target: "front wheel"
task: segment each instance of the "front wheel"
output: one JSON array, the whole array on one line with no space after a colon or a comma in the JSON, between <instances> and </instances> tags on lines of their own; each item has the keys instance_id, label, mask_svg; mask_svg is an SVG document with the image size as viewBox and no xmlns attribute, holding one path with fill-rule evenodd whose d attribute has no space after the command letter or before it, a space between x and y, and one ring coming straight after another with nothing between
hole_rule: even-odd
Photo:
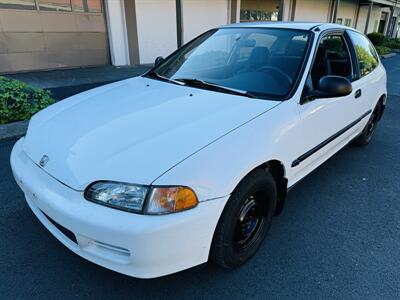
<instances>
[{"instance_id":1,"label":"front wheel","mask_svg":"<svg viewBox=\"0 0 400 300\"><path fill-rule=\"evenodd\" d=\"M378 122L379 121L382 109L382 103L378 102L368 121L367 125L364 128L361 134L354 140L352 144L358 146L362 147L368 145L370 142L377 126Z\"/></svg>"},{"instance_id":2,"label":"front wheel","mask_svg":"<svg viewBox=\"0 0 400 300\"><path fill-rule=\"evenodd\" d=\"M275 181L269 172L262 169L257 169L247 176L237 187L232 194L222 214L214 234L210 255L210 259L219 265L226 268L233 268L241 265L248 261L257 251L265 237L269 229L276 206L277 200L277 193Z\"/></svg>"}]
</instances>

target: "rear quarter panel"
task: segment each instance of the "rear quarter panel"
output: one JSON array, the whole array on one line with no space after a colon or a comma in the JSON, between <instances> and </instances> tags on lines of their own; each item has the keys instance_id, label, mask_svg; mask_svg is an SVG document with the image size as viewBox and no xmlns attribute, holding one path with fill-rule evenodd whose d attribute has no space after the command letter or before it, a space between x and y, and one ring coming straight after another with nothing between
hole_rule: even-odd
<instances>
[{"instance_id":1,"label":"rear quarter panel","mask_svg":"<svg viewBox=\"0 0 400 300\"><path fill-rule=\"evenodd\" d=\"M378 102L382 95L387 95L387 81L386 72L384 67L381 62L380 62L377 68L367 75L361 78L353 83L353 89L360 88L362 89L362 97L358 99L363 112L364 111L373 110Z\"/></svg>"}]
</instances>

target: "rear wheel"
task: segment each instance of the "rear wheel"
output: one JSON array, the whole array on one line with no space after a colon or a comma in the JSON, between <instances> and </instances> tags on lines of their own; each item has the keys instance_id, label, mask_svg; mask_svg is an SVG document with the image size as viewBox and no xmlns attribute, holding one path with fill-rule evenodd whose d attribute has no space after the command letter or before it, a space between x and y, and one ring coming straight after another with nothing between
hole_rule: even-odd
<instances>
[{"instance_id":1,"label":"rear wheel","mask_svg":"<svg viewBox=\"0 0 400 300\"><path fill-rule=\"evenodd\" d=\"M222 214L214 234L210 255L210 259L219 265L226 268L233 268L243 264L249 260L256 252L265 238L271 223L274 213L277 201L276 183L270 173L261 169L257 169L245 178L237 187L232 194Z\"/></svg>"},{"instance_id":2,"label":"rear wheel","mask_svg":"<svg viewBox=\"0 0 400 300\"><path fill-rule=\"evenodd\" d=\"M364 128L362 132L353 142L354 145L362 147L368 145L370 142L377 126L380 116L382 108L382 103L378 102L368 121L367 125Z\"/></svg>"}]
</instances>

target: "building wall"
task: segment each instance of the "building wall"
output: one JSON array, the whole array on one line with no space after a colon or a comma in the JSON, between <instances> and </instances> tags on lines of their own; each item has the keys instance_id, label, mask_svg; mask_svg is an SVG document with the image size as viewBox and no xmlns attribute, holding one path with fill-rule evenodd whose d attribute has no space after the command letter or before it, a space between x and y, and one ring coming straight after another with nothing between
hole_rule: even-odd
<instances>
[{"instance_id":1,"label":"building wall","mask_svg":"<svg viewBox=\"0 0 400 300\"><path fill-rule=\"evenodd\" d=\"M374 6L372 11L371 14L367 32L368 33L375 31L379 28L376 26L378 26L381 15L381 8L377 6ZM365 27L367 19L368 11L368 6L365 5L360 7L359 17L356 29L362 32L364 32Z\"/></svg>"},{"instance_id":2,"label":"building wall","mask_svg":"<svg viewBox=\"0 0 400 300\"><path fill-rule=\"evenodd\" d=\"M33 10L27 11L12 9L0 9L0 73L98 65L110 63L109 43L111 48L111 58L114 65L140 64L153 63L157 56L167 56L177 48L177 31L176 0L106 0L107 26L103 13L85 13L78 11L66 12ZM277 12L279 5L283 2L283 20L290 21L293 15L295 21L330 22L333 0L181 0L182 21L182 41L186 43L206 30L239 20L240 10L255 11ZM342 24L346 24L346 19L351 20L350 26L355 27L359 0L340 0L337 18L342 20ZM386 10L375 4L368 24L368 32L377 31L382 11ZM360 7L357 29L364 33L368 10L368 4ZM400 29L395 31L400 37ZM400 13L399 7L394 16ZM400 22L399 16L396 22Z\"/></svg>"},{"instance_id":3,"label":"building wall","mask_svg":"<svg viewBox=\"0 0 400 300\"><path fill-rule=\"evenodd\" d=\"M141 64L153 63L157 56L166 56L177 49L176 3L175 0L135 0L136 11L139 53L139 59ZM182 30L183 42L186 43L205 31L228 23L229 13L229 0L182 0Z\"/></svg>"},{"instance_id":4,"label":"building wall","mask_svg":"<svg viewBox=\"0 0 400 300\"><path fill-rule=\"evenodd\" d=\"M396 8L395 11L395 12L394 16L398 16L396 17L395 26L393 32L393 37L397 37L400 38L400 8Z\"/></svg>"},{"instance_id":5,"label":"building wall","mask_svg":"<svg viewBox=\"0 0 400 300\"><path fill-rule=\"evenodd\" d=\"M105 22L103 14L93 13L88 14L84 13L32 11L0 9L0 73L71 67L99 65L109 63L108 45Z\"/></svg>"},{"instance_id":6,"label":"building wall","mask_svg":"<svg viewBox=\"0 0 400 300\"><path fill-rule=\"evenodd\" d=\"M176 14L176 7L175 0L136 0L136 9L137 27L140 63L144 64L149 63L153 63L156 57L161 56L166 56L177 49L177 37Z\"/></svg>"},{"instance_id":7,"label":"building wall","mask_svg":"<svg viewBox=\"0 0 400 300\"><path fill-rule=\"evenodd\" d=\"M182 0L183 30L183 41L186 43L207 30L229 23L228 16L229 18L229 11L228 13L229 5L228 0L204 0L200 1L196 0Z\"/></svg>"},{"instance_id":8,"label":"building wall","mask_svg":"<svg viewBox=\"0 0 400 300\"><path fill-rule=\"evenodd\" d=\"M351 0L341 0L340 3L337 15L337 19L338 18L342 19L342 24L345 25L346 18L351 20L351 24L346 26L353 27L354 27L358 5L357 1Z\"/></svg>"},{"instance_id":9,"label":"building wall","mask_svg":"<svg viewBox=\"0 0 400 300\"><path fill-rule=\"evenodd\" d=\"M283 12L282 19L284 21L291 21L292 9L293 1L295 0L284 0Z\"/></svg>"},{"instance_id":10,"label":"building wall","mask_svg":"<svg viewBox=\"0 0 400 300\"><path fill-rule=\"evenodd\" d=\"M295 21L309 21L324 22L328 22L329 18L331 1L327 0L317 0L319 1L311 0L297 0L295 11Z\"/></svg>"},{"instance_id":11,"label":"building wall","mask_svg":"<svg viewBox=\"0 0 400 300\"><path fill-rule=\"evenodd\" d=\"M307 21L330 22L331 9L333 0L321 0L317 1L313 0L297 0L295 11L295 21ZM336 20L341 19L343 25L347 25L345 23L346 19L351 19L351 23L349 26L354 28L356 24L358 1L354 0L341 0L339 6ZM389 10L386 8L382 8L377 5L374 5L371 14L367 33L377 31L382 11ZM368 11L368 5L362 5L360 8L356 29L362 32L364 32ZM285 5L290 6L291 0L285 1ZM291 12L286 12L285 15L289 18Z\"/></svg>"},{"instance_id":12,"label":"building wall","mask_svg":"<svg viewBox=\"0 0 400 300\"><path fill-rule=\"evenodd\" d=\"M107 24L109 36L109 41L111 56L111 61L113 65L118 66L127 65L130 63L129 54L129 49L127 35L127 22L125 22L125 6L123 1L119 0L110 0L105 2L106 6Z\"/></svg>"}]
</instances>

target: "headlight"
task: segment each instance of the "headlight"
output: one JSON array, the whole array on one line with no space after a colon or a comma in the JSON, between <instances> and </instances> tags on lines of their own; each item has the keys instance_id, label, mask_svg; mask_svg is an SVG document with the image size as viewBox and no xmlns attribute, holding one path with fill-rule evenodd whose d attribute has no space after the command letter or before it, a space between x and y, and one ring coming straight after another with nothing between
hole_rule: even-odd
<instances>
[{"instance_id":1,"label":"headlight","mask_svg":"<svg viewBox=\"0 0 400 300\"><path fill-rule=\"evenodd\" d=\"M126 211L150 214L165 214L177 212L189 209L195 207L198 203L197 197L193 190L187 187L178 186L166 187L155 187L151 188L146 186L115 182L100 181L92 184L85 190L84 197L88 200L96 203ZM145 205L146 197L148 203Z\"/></svg>"},{"instance_id":2,"label":"headlight","mask_svg":"<svg viewBox=\"0 0 400 300\"><path fill-rule=\"evenodd\" d=\"M140 212L142 211L145 199L148 192L148 187L137 185L123 183L102 181L100 182L96 182L87 188L84 195L87 200L108 206L128 211L136 212Z\"/></svg>"},{"instance_id":3,"label":"headlight","mask_svg":"<svg viewBox=\"0 0 400 300\"><path fill-rule=\"evenodd\" d=\"M152 189L146 209L146 213L151 214L164 214L182 211L195 207L198 203L198 199L193 190L189 188L185 187L156 187Z\"/></svg>"}]
</instances>

